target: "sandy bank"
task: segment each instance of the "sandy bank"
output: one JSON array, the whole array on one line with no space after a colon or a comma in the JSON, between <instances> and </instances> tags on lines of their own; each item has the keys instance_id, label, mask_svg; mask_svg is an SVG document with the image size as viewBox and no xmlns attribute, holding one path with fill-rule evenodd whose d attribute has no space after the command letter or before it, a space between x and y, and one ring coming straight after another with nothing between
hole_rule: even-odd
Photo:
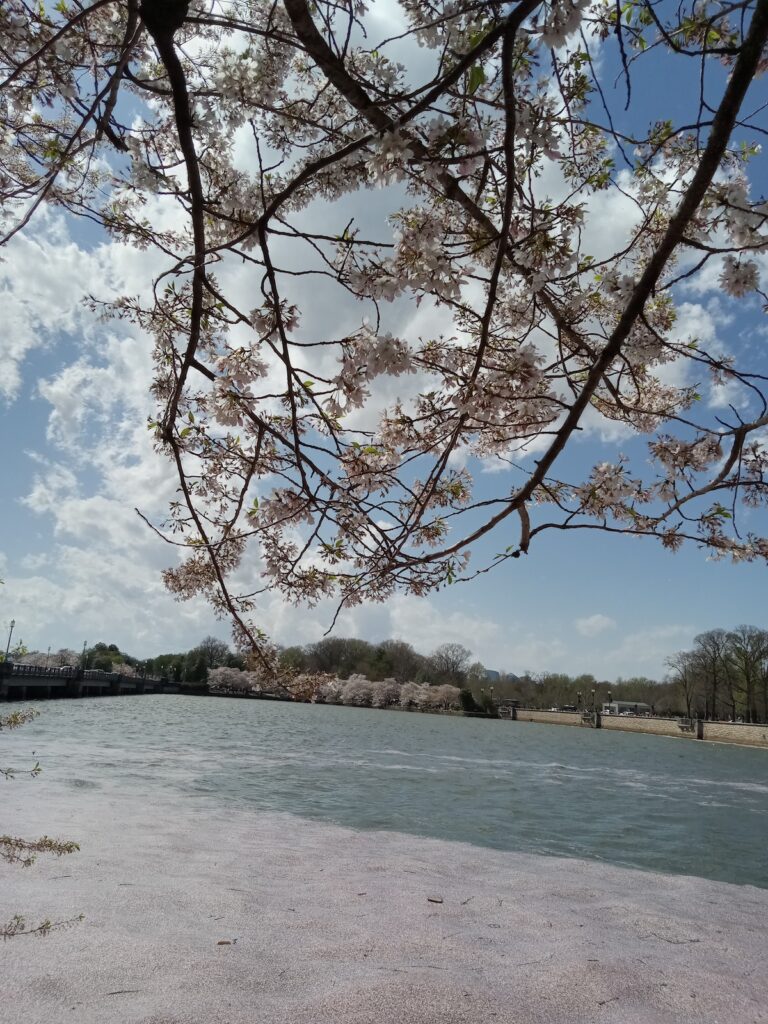
<instances>
[{"instance_id":1,"label":"sandy bank","mask_svg":"<svg viewBox=\"0 0 768 1024\"><path fill-rule=\"evenodd\" d=\"M0 919L22 911L31 920L85 913L84 923L42 939L21 937L0 946L0 1015L5 1024L47 1024L69 1020L84 1024L421 1024L579 1024L585 1022L636 1024L768 1021L766 985L768 891L685 878L647 874L584 862L493 851L387 833L357 833L284 816L214 811L194 803L174 805L98 791L19 783L2 787L0 830L78 838L83 852L60 860L43 859L26 871L0 864Z\"/></svg>"}]
</instances>

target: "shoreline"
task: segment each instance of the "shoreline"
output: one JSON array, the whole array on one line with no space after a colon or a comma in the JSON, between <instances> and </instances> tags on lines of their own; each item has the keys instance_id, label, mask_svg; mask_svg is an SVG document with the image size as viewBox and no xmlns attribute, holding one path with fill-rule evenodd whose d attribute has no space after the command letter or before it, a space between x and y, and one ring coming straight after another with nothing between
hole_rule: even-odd
<instances>
[{"instance_id":1,"label":"shoreline","mask_svg":"<svg viewBox=\"0 0 768 1024\"><path fill-rule=\"evenodd\" d=\"M402 708L394 705L381 708L327 702L323 700L291 700L284 697L250 693L221 693L202 690L198 692L183 689L178 691L159 691L173 696L212 697L236 700L263 700L291 705L310 705L317 707L364 709L370 711L389 711L412 715L434 715L456 718L480 719L502 722L521 722L534 725L558 725L572 728L605 729L612 732L627 732L673 739L691 740L758 750L768 750L768 723L726 722L703 719L692 719L693 727L683 731L678 718L668 718L658 715L651 718L638 717L618 718L598 712L592 713L590 722L585 721L581 712L546 711L536 708L516 708L512 714L493 716L460 711L429 708ZM153 691L149 693L90 694L74 697L35 696L20 698L0 698L1 703L35 703L50 699L85 699L108 698L115 695L128 696L159 695Z\"/></svg>"},{"instance_id":2,"label":"shoreline","mask_svg":"<svg viewBox=\"0 0 768 1024\"><path fill-rule=\"evenodd\" d=\"M760 979L768 953L768 890L622 868L601 863L495 850L389 832L359 832L281 814L216 808L208 800L146 800L125 786L70 791L39 780L33 786L5 787L0 829L32 837L46 833L81 842L81 852L59 859L42 857L28 870L0 863L0 920L23 912L31 922L86 914L82 924L41 938L20 936L0 945L0 994L7 1024L72 1019L81 1024L402 1024L577 1024L591 1020L616 1024L739 1024L767 1019Z\"/></svg>"}]
</instances>

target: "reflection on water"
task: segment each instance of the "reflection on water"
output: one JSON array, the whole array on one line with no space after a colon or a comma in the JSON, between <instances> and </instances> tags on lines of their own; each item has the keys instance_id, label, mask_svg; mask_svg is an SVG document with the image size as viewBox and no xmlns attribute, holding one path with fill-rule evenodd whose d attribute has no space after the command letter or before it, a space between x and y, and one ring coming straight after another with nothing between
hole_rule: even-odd
<instances>
[{"instance_id":1,"label":"reflection on water","mask_svg":"<svg viewBox=\"0 0 768 1024\"><path fill-rule=\"evenodd\" d=\"M35 750L45 766L45 787L129 789L169 798L281 811L361 829L388 829L498 848L604 860L612 863L768 887L768 751L584 729L358 709L160 695L41 703L41 717L18 732L3 736L3 750L19 761Z\"/></svg>"}]
</instances>

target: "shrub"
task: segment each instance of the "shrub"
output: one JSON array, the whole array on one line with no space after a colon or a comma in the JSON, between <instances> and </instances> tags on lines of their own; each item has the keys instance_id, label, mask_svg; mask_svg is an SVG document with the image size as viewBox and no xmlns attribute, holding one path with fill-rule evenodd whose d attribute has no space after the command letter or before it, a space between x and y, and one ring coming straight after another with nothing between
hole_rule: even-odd
<instances>
[{"instance_id":1,"label":"shrub","mask_svg":"<svg viewBox=\"0 0 768 1024\"><path fill-rule=\"evenodd\" d=\"M466 688L462 688L459 692L459 701L461 709L466 713L478 713L482 710L476 701L471 691Z\"/></svg>"}]
</instances>

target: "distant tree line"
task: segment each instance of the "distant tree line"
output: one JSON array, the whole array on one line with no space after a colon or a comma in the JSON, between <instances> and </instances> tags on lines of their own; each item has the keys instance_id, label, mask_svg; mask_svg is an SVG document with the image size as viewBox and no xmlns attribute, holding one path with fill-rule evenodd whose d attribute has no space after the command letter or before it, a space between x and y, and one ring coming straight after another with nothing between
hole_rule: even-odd
<instances>
[{"instance_id":1,"label":"distant tree line","mask_svg":"<svg viewBox=\"0 0 768 1024\"><path fill-rule=\"evenodd\" d=\"M418 710L450 710L463 706L462 695L469 692L451 684L432 685L410 681L402 683L392 677L374 681L355 673L344 679L329 673L300 673L278 679L266 679L257 671L243 671L225 667L212 669L209 675L209 684L215 693L244 694L278 696L284 699L306 702L380 708L396 706Z\"/></svg>"},{"instance_id":2,"label":"distant tree line","mask_svg":"<svg viewBox=\"0 0 768 1024\"><path fill-rule=\"evenodd\" d=\"M715 719L727 718L749 722L768 722L768 631L752 625L740 625L731 630L715 629L696 636L691 650L678 652L668 659L671 675L685 704L686 714Z\"/></svg>"},{"instance_id":3,"label":"distant tree line","mask_svg":"<svg viewBox=\"0 0 768 1024\"><path fill-rule=\"evenodd\" d=\"M278 656L283 678L313 678L322 674L342 680L365 678L370 684L385 682L421 686L452 686L471 694L461 698L465 709L488 708L492 702L508 699L532 708L598 707L610 698L649 704L656 713L753 722L768 720L768 630L744 624L731 630L714 629L696 636L691 650L677 652L667 659L669 674L662 682L642 676L606 681L589 674L571 675L564 673L489 673L480 661L472 661L472 652L458 643L444 643L428 655L417 652L411 644L394 638L375 643L355 638L328 637L310 644L284 647ZM212 671L221 669L242 670L251 668L243 656L231 650L227 643L209 635L188 652L162 654L144 661L120 651L116 644L97 643L81 652L65 648L54 652L25 652L15 659L27 664L57 666L68 665L165 678L192 687L205 687ZM230 678L240 678L236 671Z\"/></svg>"},{"instance_id":4,"label":"distant tree line","mask_svg":"<svg viewBox=\"0 0 768 1024\"><path fill-rule=\"evenodd\" d=\"M205 687L209 670L224 666L242 669L245 665L244 658L231 650L229 644L209 635L188 652L169 653L146 659L140 659L121 651L116 644L101 642L85 647L80 651L67 648L44 652L38 651L26 652L13 659L19 663L53 668L68 666L118 673L129 676L145 676L168 679L173 682L195 686Z\"/></svg>"},{"instance_id":5,"label":"distant tree line","mask_svg":"<svg viewBox=\"0 0 768 1024\"><path fill-rule=\"evenodd\" d=\"M581 710L600 709L603 703L610 699L649 704L656 714L683 715L681 697L676 683L668 681L660 682L644 676L625 678L620 677L614 681L599 680L592 674L570 675L566 673L542 672L538 673L525 673L519 676L501 674L498 680L486 681L480 685L473 681L469 684L473 694L491 692L495 701L509 699L516 700L524 707L544 709L570 707Z\"/></svg>"},{"instance_id":6,"label":"distant tree line","mask_svg":"<svg viewBox=\"0 0 768 1024\"><path fill-rule=\"evenodd\" d=\"M474 672L479 681L485 678L485 669L478 663L470 665L471 651L457 643L447 643L440 646L430 655L421 654L406 642L395 639L374 643L354 638L329 637L305 646L289 646L280 651L279 662L281 667L307 673L330 673L342 679L347 679L354 675L363 676L374 683L391 677L400 683L408 682L464 686Z\"/></svg>"}]
</instances>

